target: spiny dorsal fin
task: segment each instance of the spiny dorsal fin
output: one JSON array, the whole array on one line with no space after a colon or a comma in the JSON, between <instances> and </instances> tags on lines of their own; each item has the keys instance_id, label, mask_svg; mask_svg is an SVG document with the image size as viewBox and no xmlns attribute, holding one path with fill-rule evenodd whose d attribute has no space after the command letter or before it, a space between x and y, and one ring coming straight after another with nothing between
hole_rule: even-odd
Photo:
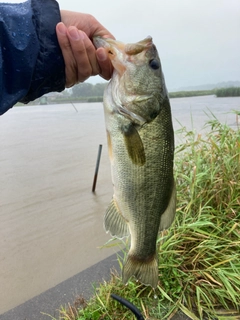
<instances>
[{"instance_id":1,"label":"spiny dorsal fin","mask_svg":"<svg viewBox=\"0 0 240 320\"><path fill-rule=\"evenodd\" d=\"M132 123L131 125L125 126L123 128L123 132L125 144L128 152L128 154L134 164L141 166L145 164L146 160L144 148L141 138L137 130Z\"/></svg>"},{"instance_id":2,"label":"spiny dorsal fin","mask_svg":"<svg viewBox=\"0 0 240 320\"><path fill-rule=\"evenodd\" d=\"M125 237L129 235L129 232L127 222L119 210L114 199L112 199L106 211L104 219L104 225L106 232L110 232L112 236L117 236L115 237L121 238Z\"/></svg>"}]
</instances>

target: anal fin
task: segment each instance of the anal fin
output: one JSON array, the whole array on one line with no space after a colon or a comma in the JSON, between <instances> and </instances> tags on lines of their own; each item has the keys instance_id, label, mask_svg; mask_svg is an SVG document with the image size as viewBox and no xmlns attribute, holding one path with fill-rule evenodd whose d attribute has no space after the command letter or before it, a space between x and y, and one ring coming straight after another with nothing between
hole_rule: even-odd
<instances>
[{"instance_id":1,"label":"anal fin","mask_svg":"<svg viewBox=\"0 0 240 320\"><path fill-rule=\"evenodd\" d=\"M119 210L116 203L114 199L112 199L106 211L104 219L104 225L106 232L110 232L112 236L117 236L115 237L121 238L125 237L129 235L129 232L127 222Z\"/></svg>"}]
</instances>

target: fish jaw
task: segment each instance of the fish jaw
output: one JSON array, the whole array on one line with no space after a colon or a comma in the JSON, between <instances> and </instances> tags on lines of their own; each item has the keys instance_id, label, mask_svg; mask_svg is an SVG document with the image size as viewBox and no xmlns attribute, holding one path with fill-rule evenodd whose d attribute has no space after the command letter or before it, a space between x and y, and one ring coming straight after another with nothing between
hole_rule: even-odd
<instances>
[{"instance_id":1,"label":"fish jaw","mask_svg":"<svg viewBox=\"0 0 240 320\"><path fill-rule=\"evenodd\" d=\"M98 48L101 47L105 48L107 50L108 56L112 63L115 70L121 75L123 74L126 69L123 63L121 62L120 64L120 60L122 61L123 59L123 55L125 44L119 41L118 41L108 38L94 37L93 41L95 46ZM119 60L117 57L121 56Z\"/></svg>"}]
</instances>

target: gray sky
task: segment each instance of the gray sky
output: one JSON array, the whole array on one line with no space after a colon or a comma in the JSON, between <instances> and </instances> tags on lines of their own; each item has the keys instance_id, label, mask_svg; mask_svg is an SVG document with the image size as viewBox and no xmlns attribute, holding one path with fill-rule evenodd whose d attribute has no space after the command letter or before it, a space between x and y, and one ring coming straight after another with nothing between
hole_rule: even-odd
<instances>
[{"instance_id":1,"label":"gray sky","mask_svg":"<svg viewBox=\"0 0 240 320\"><path fill-rule=\"evenodd\" d=\"M150 35L158 49L168 89L173 90L181 87L215 83L226 81L240 81L240 0L83 0L58 0L61 9L83 12L92 14L119 40L123 42L136 42ZM92 77L86 81L94 83L105 81L99 77ZM24 0L0 0L0 1L19 2Z\"/></svg>"},{"instance_id":2,"label":"gray sky","mask_svg":"<svg viewBox=\"0 0 240 320\"><path fill-rule=\"evenodd\" d=\"M240 0L120 0L59 0L60 8L82 12L91 13L119 40L125 42L136 42L151 34L158 49L168 89L172 89L184 86L199 85L209 83L217 83L223 81L240 80ZM101 79L91 79L94 82Z\"/></svg>"}]
</instances>

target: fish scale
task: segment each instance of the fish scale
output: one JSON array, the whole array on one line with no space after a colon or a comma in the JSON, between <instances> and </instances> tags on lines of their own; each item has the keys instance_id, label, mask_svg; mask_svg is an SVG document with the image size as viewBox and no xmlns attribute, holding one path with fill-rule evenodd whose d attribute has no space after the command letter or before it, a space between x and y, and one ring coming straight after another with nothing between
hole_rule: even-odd
<instances>
[{"instance_id":1,"label":"fish scale","mask_svg":"<svg viewBox=\"0 0 240 320\"><path fill-rule=\"evenodd\" d=\"M114 193L113 198L105 214L104 223L106 231L120 238L130 235L131 239L130 249L123 267L122 274L123 282L127 283L132 276L145 285L149 285L155 288L158 283L158 264L156 250L156 244L159 231L168 228L174 220L176 208L176 192L173 174L174 138L172 123L170 105L160 61L157 50L150 37L133 44L124 44L111 39L94 38L94 42L97 47L101 46L108 50L110 59L114 68L113 76L104 93L104 109Z\"/></svg>"}]
</instances>

